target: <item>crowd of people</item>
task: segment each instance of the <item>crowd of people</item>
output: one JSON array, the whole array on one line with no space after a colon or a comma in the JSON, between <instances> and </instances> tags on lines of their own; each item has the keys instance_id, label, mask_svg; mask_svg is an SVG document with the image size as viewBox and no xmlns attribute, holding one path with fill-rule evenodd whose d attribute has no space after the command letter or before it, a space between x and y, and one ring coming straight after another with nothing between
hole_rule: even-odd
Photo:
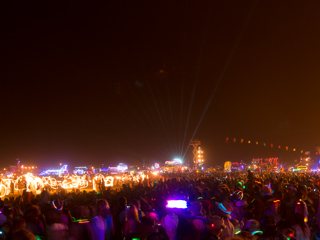
<instances>
[{"instance_id":1,"label":"crowd of people","mask_svg":"<svg viewBox=\"0 0 320 240\"><path fill-rule=\"evenodd\" d=\"M214 240L218 239L269 240L297 240L320 239L320 213L319 202L320 176L315 173L253 173L249 171L241 173L185 174L170 174L153 181L144 182L134 185L124 185L119 189L107 188L100 192L93 191L57 192L42 191L38 196L25 191L21 196L5 198L0 201L0 239L19 240L25 239L70 240L111 240L115 239L142 240ZM168 200L182 200L188 203L188 208L167 208Z\"/></svg>"}]
</instances>

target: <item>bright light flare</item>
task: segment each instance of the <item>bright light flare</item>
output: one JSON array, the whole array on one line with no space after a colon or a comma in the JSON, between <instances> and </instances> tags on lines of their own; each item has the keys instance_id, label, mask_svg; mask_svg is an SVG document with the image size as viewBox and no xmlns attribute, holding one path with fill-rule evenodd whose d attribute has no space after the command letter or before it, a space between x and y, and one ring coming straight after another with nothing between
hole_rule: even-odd
<instances>
[{"instance_id":1,"label":"bright light flare","mask_svg":"<svg viewBox=\"0 0 320 240\"><path fill-rule=\"evenodd\" d=\"M187 209L187 201L185 200L168 200L167 203L166 208L172 208L183 209Z\"/></svg>"}]
</instances>

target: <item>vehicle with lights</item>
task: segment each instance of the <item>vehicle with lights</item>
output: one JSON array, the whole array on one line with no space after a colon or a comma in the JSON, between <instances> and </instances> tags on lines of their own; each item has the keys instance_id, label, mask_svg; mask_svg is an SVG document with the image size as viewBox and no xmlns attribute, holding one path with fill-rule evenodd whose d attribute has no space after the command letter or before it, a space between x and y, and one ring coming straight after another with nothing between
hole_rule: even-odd
<instances>
[{"instance_id":1,"label":"vehicle with lights","mask_svg":"<svg viewBox=\"0 0 320 240\"><path fill-rule=\"evenodd\" d=\"M181 172L189 169L188 168L188 167L183 165L181 159L174 159L171 161L166 161L164 166L160 168L160 172L164 173L168 173Z\"/></svg>"},{"instance_id":2,"label":"vehicle with lights","mask_svg":"<svg viewBox=\"0 0 320 240\"><path fill-rule=\"evenodd\" d=\"M119 163L117 167L112 167L110 166L107 171L110 174L115 174L124 173L128 171L128 165L127 165L123 163Z\"/></svg>"},{"instance_id":3,"label":"vehicle with lights","mask_svg":"<svg viewBox=\"0 0 320 240\"><path fill-rule=\"evenodd\" d=\"M81 175L89 173L88 172L88 167L82 166L78 167L75 167L74 171L73 172L74 174Z\"/></svg>"},{"instance_id":4,"label":"vehicle with lights","mask_svg":"<svg viewBox=\"0 0 320 240\"><path fill-rule=\"evenodd\" d=\"M66 174L68 174L68 170L67 167L68 167L67 165L63 165L62 168L58 169L53 169L45 170L39 173L40 176L52 176L50 175L58 176L62 176Z\"/></svg>"}]
</instances>

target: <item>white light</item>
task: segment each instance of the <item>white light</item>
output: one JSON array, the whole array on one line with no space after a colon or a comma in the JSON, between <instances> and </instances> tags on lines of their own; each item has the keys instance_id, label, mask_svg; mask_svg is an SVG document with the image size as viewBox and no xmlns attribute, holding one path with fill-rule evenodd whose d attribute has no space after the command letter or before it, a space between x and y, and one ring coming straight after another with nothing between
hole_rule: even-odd
<instances>
[{"instance_id":1,"label":"white light","mask_svg":"<svg viewBox=\"0 0 320 240\"><path fill-rule=\"evenodd\" d=\"M167 203L168 203L166 207L169 208L175 208L186 209L187 207L187 202L184 200L168 200Z\"/></svg>"},{"instance_id":2,"label":"white light","mask_svg":"<svg viewBox=\"0 0 320 240\"><path fill-rule=\"evenodd\" d=\"M172 160L177 163L182 164L182 160L178 158L176 158Z\"/></svg>"},{"instance_id":3,"label":"white light","mask_svg":"<svg viewBox=\"0 0 320 240\"><path fill-rule=\"evenodd\" d=\"M120 171L124 171L128 169L128 166L126 164L120 163L119 164L117 167L117 170Z\"/></svg>"}]
</instances>

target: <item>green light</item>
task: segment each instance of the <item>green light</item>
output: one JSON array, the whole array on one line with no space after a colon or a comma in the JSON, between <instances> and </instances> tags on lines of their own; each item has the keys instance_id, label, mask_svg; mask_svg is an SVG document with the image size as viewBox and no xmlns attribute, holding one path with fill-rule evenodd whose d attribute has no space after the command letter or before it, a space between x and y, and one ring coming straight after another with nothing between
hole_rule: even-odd
<instances>
[{"instance_id":1,"label":"green light","mask_svg":"<svg viewBox=\"0 0 320 240\"><path fill-rule=\"evenodd\" d=\"M242 182L239 182L240 185L242 185Z\"/></svg>"},{"instance_id":2,"label":"green light","mask_svg":"<svg viewBox=\"0 0 320 240\"><path fill-rule=\"evenodd\" d=\"M257 233L259 233L263 234L263 231L255 231L251 233L252 236Z\"/></svg>"},{"instance_id":3,"label":"green light","mask_svg":"<svg viewBox=\"0 0 320 240\"><path fill-rule=\"evenodd\" d=\"M245 189L245 186L243 186L243 189Z\"/></svg>"},{"instance_id":4,"label":"green light","mask_svg":"<svg viewBox=\"0 0 320 240\"><path fill-rule=\"evenodd\" d=\"M88 219L79 219L77 220L72 221L74 222L81 222L88 221Z\"/></svg>"}]
</instances>

